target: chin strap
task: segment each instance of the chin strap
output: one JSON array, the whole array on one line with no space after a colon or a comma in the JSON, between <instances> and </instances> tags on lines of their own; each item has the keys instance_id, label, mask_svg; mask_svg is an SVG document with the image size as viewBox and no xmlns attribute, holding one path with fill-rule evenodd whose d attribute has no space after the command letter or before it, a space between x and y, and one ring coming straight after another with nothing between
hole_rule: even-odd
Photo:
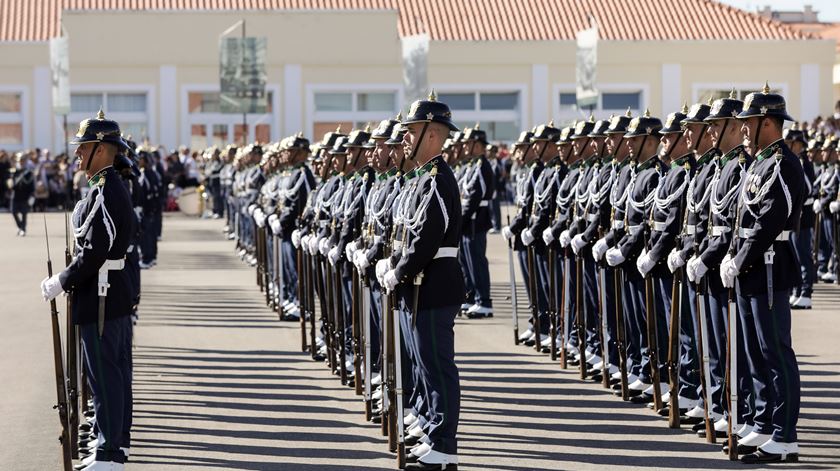
<instances>
[{"instance_id":1,"label":"chin strap","mask_svg":"<svg viewBox=\"0 0 840 471\"><path fill-rule=\"evenodd\" d=\"M719 150L721 143L727 129L729 123L729 119L725 119L723 127L720 134L720 138L718 140L715 144L714 149ZM695 146L695 151L698 145L699 146L700 141L699 139L697 143ZM705 131L705 127L704 125L703 131ZM700 136L702 137L702 132Z\"/></svg>"},{"instance_id":2,"label":"chin strap","mask_svg":"<svg viewBox=\"0 0 840 471\"><path fill-rule=\"evenodd\" d=\"M670 156L675 148L677 147L677 143L683 138L683 135L680 133L675 141L671 147L670 145L670 147L665 155L666 158L670 159Z\"/></svg>"},{"instance_id":3,"label":"chin strap","mask_svg":"<svg viewBox=\"0 0 840 471\"><path fill-rule=\"evenodd\" d=\"M98 149L100 143L98 140L94 145L89 157L85 170L87 172L90 168L93 159L95 154Z\"/></svg>"},{"instance_id":4,"label":"chin strap","mask_svg":"<svg viewBox=\"0 0 840 471\"><path fill-rule=\"evenodd\" d=\"M417 153L428 128L430 121L425 122L415 146L414 144L412 147L411 155L407 158L410 160L415 160Z\"/></svg>"}]
</instances>

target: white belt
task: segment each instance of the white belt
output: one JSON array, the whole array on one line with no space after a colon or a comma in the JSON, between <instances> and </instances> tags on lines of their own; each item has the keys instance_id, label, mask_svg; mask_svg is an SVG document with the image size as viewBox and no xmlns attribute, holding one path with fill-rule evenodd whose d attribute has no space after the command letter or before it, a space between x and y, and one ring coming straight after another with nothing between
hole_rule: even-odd
<instances>
[{"instance_id":1,"label":"white belt","mask_svg":"<svg viewBox=\"0 0 840 471\"><path fill-rule=\"evenodd\" d=\"M122 259L112 260L110 259L105 261L99 270L98 277L98 296L103 297L107 295L107 291L110 286L108 282L108 272L114 270L121 270L124 268L125 260L123 257Z\"/></svg>"},{"instance_id":2,"label":"white belt","mask_svg":"<svg viewBox=\"0 0 840 471\"><path fill-rule=\"evenodd\" d=\"M640 225L633 225L627 226L627 230L632 234L635 234L643 228L643 224L638 224Z\"/></svg>"},{"instance_id":3,"label":"white belt","mask_svg":"<svg viewBox=\"0 0 840 471\"><path fill-rule=\"evenodd\" d=\"M444 258L452 258L457 257L458 253L458 247L440 247L437 252L433 258L435 259Z\"/></svg>"},{"instance_id":4,"label":"white belt","mask_svg":"<svg viewBox=\"0 0 840 471\"><path fill-rule=\"evenodd\" d=\"M327 226L329 222L330 221L324 220L318 222L319 226L319 227L323 228Z\"/></svg>"},{"instance_id":5,"label":"white belt","mask_svg":"<svg viewBox=\"0 0 840 471\"><path fill-rule=\"evenodd\" d=\"M694 235L696 232L696 225L686 225L685 229L685 233L689 235Z\"/></svg>"},{"instance_id":6,"label":"white belt","mask_svg":"<svg viewBox=\"0 0 840 471\"><path fill-rule=\"evenodd\" d=\"M653 221L652 223L652 227L651 227L653 231L661 232L665 230L667 228L667 224L668 223L664 222Z\"/></svg>"},{"instance_id":7,"label":"white belt","mask_svg":"<svg viewBox=\"0 0 840 471\"><path fill-rule=\"evenodd\" d=\"M134 245L132 244L133 245L129 245L126 252L128 253L132 253L134 250Z\"/></svg>"},{"instance_id":8,"label":"white belt","mask_svg":"<svg viewBox=\"0 0 840 471\"><path fill-rule=\"evenodd\" d=\"M756 233L756 229L751 229L739 228L738 233L739 238L747 238L751 237ZM790 239L791 231L789 230L783 230L775 239L775 241L787 241Z\"/></svg>"},{"instance_id":9,"label":"white belt","mask_svg":"<svg viewBox=\"0 0 840 471\"><path fill-rule=\"evenodd\" d=\"M402 241L394 241L393 245L393 249L397 251L401 250L401 249L403 245Z\"/></svg>"},{"instance_id":10,"label":"white belt","mask_svg":"<svg viewBox=\"0 0 840 471\"><path fill-rule=\"evenodd\" d=\"M594 222L598 220L598 216L600 216L596 213L594 214L589 214L586 216L586 220L589 222Z\"/></svg>"},{"instance_id":11,"label":"white belt","mask_svg":"<svg viewBox=\"0 0 840 471\"><path fill-rule=\"evenodd\" d=\"M479 202L479 207L488 207L489 205L489 200L483 200Z\"/></svg>"},{"instance_id":12,"label":"white belt","mask_svg":"<svg viewBox=\"0 0 840 471\"><path fill-rule=\"evenodd\" d=\"M382 236L378 235L374 235L373 238L374 243L379 243L381 240Z\"/></svg>"},{"instance_id":13,"label":"white belt","mask_svg":"<svg viewBox=\"0 0 840 471\"><path fill-rule=\"evenodd\" d=\"M614 229L623 229L625 225L624 221L622 220L615 220L614 222L613 220L612 227Z\"/></svg>"},{"instance_id":14,"label":"white belt","mask_svg":"<svg viewBox=\"0 0 840 471\"><path fill-rule=\"evenodd\" d=\"M713 226L711 229L711 234L713 237L720 236L727 233L731 231L731 228L727 226Z\"/></svg>"},{"instance_id":15,"label":"white belt","mask_svg":"<svg viewBox=\"0 0 840 471\"><path fill-rule=\"evenodd\" d=\"M804 205L813 205L814 201L814 198L809 198L805 200Z\"/></svg>"}]
</instances>

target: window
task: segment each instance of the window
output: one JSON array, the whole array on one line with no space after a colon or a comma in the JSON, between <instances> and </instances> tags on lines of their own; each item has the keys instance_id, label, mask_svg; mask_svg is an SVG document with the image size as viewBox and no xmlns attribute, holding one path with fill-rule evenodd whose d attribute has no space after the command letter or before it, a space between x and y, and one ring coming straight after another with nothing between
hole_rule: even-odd
<instances>
[{"instance_id":1,"label":"window","mask_svg":"<svg viewBox=\"0 0 840 471\"><path fill-rule=\"evenodd\" d=\"M363 129L367 124L371 124L371 129L382 120L396 115L398 111L397 95L396 91L347 91L319 90L312 94L312 104L311 127L314 141L319 141L324 134L335 130L340 123L343 134L355 129Z\"/></svg>"},{"instance_id":2,"label":"window","mask_svg":"<svg viewBox=\"0 0 840 471\"><path fill-rule=\"evenodd\" d=\"M192 114L199 113L208 114L221 112L220 105L220 92L188 92L188 111ZM266 113L272 113L273 105L273 92L268 90L267 95Z\"/></svg>"},{"instance_id":3,"label":"window","mask_svg":"<svg viewBox=\"0 0 840 471\"><path fill-rule=\"evenodd\" d=\"M489 141L504 141L508 142L516 140L521 129L520 91L444 92L438 93L438 100L448 105L452 111L454 120L459 128L472 127L479 123L481 129L486 132Z\"/></svg>"},{"instance_id":4,"label":"window","mask_svg":"<svg viewBox=\"0 0 840 471\"><path fill-rule=\"evenodd\" d=\"M640 110L642 106L641 103L641 92L606 92L601 95L601 105L600 109L605 110L624 110L628 109L635 110Z\"/></svg>"},{"instance_id":5,"label":"window","mask_svg":"<svg viewBox=\"0 0 840 471\"><path fill-rule=\"evenodd\" d=\"M14 92L0 92L0 148L5 148L8 150L18 150L22 148L24 144L24 127L23 104L22 106L23 97L22 93Z\"/></svg>"},{"instance_id":6,"label":"window","mask_svg":"<svg viewBox=\"0 0 840 471\"><path fill-rule=\"evenodd\" d=\"M567 110L573 110L577 109L576 93L560 93L560 109Z\"/></svg>"},{"instance_id":7,"label":"window","mask_svg":"<svg viewBox=\"0 0 840 471\"><path fill-rule=\"evenodd\" d=\"M248 114L246 118L247 126L247 136L245 135L242 114L222 113L220 105L220 93L215 90L195 90L186 92L187 120L189 135L185 135L182 139L189 140L191 149L203 149L209 146L216 146L221 147L231 143L241 144L244 138L248 142L256 141L262 143L270 142L272 138L272 127L270 123L275 121L273 115L275 90L266 88L266 113Z\"/></svg>"},{"instance_id":8,"label":"window","mask_svg":"<svg viewBox=\"0 0 840 471\"><path fill-rule=\"evenodd\" d=\"M68 137L75 135L77 128L77 123L85 119L93 117L101 108L108 118L117 121L124 136L129 137L136 141L141 141L149 136L148 97L147 92L118 92L77 92L71 93L71 112L68 118Z\"/></svg>"}]
</instances>

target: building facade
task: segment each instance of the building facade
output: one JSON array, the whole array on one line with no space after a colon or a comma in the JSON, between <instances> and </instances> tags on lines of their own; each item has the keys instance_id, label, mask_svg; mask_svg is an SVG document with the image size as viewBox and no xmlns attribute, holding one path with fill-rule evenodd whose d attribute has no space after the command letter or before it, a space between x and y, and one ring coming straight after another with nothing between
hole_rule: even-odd
<instances>
[{"instance_id":1,"label":"building facade","mask_svg":"<svg viewBox=\"0 0 840 471\"><path fill-rule=\"evenodd\" d=\"M0 0L5 4L0 25L0 147L11 151L40 146L63 151L63 117L53 114L48 40L63 30L69 39L71 104L67 130L74 134L78 122L101 108L135 138L172 147L183 145L196 148L246 140L270 141L296 132L315 137L342 124L345 129L392 116L405 109L400 38L423 31L431 36L428 60L428 82L451 107L456 122L465 127L480 121L493 140L513 140L520 130L551 120L563 122L588 116L589 111L575 108L575 31L589 27L588 13L599 23L597 86L601 93L594 116L648 109L661 116L683 105L725 95L733 88L740 97L761 87L765 80L787 97L792 116L804 120L832 113L835 41L819 39L769 20L707 0L687 0L679 4L658 0L636 4L609 0L555 1L542 0L463 2L391 0L258 2L168 1L145 2L64 0L36 7L23 0ZM268 106L266 113L245 116L219 112L219 35L243 19L249 36L267 37Z\"/></svg>"}]
</instances>

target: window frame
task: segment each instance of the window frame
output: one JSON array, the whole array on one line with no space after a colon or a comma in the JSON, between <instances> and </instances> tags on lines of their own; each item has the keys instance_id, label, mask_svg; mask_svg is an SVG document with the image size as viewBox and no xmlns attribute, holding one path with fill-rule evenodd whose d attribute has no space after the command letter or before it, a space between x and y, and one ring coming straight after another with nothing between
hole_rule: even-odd
<instances>
[{"instance_id":1,"label":"window frame","mask_svg":"<svg viewBox=\"0 0 840 471\"><path fill-rule=\"evenodd\" d=\"M531 128L527 125L528 121L530 100L529 95L529 84L521 83L435 83L430 85L438 94L463 93L475 93L475 110L453 110L453 121L462 122L511 122L518 123L518 127L522 129ZM481 93L518 93L518 110L481 110Z\"/></svg>"},{"instance_id":2,"label":"window frame","mask_svg":"<svg viewBox=\"0 0 840 471\"><path fill-rule=\"evenodd\" d=\"M21 142L19 145L5 144L0 145L0 148L9 152L15 152L22 151L29 147L30 137L30 128L29 123L30 119L29 92L29 87L24 85L0 85L0 94L20 94L21 111L17 113L11 112L0 112L0 123L5 124L21 124Z\"/></svg>"},{"instance_id":3,"label":"window frame","mask_svg":"<svg viewBox=\"0 0 840 471\"><path fill-rule=\"evenodd\" d=\"M316 83L305 85L305 111L304 134L311 137L313 143L320 141L322 136L314 136L314 123L319 122L370 122L373 128L382 120L394 117L399 111L403 109L404 95L403 85L399 83ZM391 111L358 111L358 97L359 93L394 93L394 99L395 108ZM351 111L317 111L315 105L315 97L316 93L351 93Z\"/></svg>"},{"instance_id":4,"label":"window frame","mask_svg":"<svg viewBox=\"0 0 840 471\"><path fill-rule=\"evenodd\" d=\"M228 129L226 142L230 144L235 135L235 125L242 125L242 114L236 114L216 112L208 113L191 113L189 106L189 96L190 92L205 93L211 92L220 93L219 83L210 84L206 83L181 84L180 90L181 94L180 119L180 145L191 145L192 139L192 125L205 125L206 146L213 145L213 125L226 125ZM280 105L280 85L273 83L266 83L266 92L272 93L272 113L247 113L248 133L248 142L253 142L255 138L256 124L267 124L271 126L270 138L272 142L280 140L280 116L281 112Z\"/></svg>"},{"instance_id":5,"label":"window frame","mask_svg":"<svg viewBox=\"0 0 840 471\"><path fill-rule=\"evenodd\" d=\"M151 142L157 142L156 97L156 86L147 84L79 84L70 86L70 94L103 94L103 101L106 118L114 120L120 123L126 122L130 123L145 122L146 135ZM110 112L107 108L107 97L108 93L115 94L133 93L146 95L146 112ZM67 116L67 122L70 129L67 136L68 140L72 138L73 130L82 120L94 117L97 112L75 112L71 109ZM64 152L64 133L60 130L56 138L60 152ZM55 115L56 129L63 130L63 115ZM131 136L138 144L144 136Z\"/></svg>"},{"instance_id":6,"label":"window frame","mask_svg":"<svg viewBox=\"0 0 840 471\"><path fill-rule=\"evenodd\" d=\"M645 108L650 106L650 83L638 82L636 83L597 83L599 94L597 106L593 110L596 119L606 119L610 113L617 114L626 112L626 109L603 109L603 93L640 93L640 109L630 109L635 116L641 114ZM552 88L552 104L554 121L559 124L579 119L587 119L590 111L583 109L572 110L560 108L560 93L576 93L576 83L555 83Z\"/></svg>"}]
</instances>

